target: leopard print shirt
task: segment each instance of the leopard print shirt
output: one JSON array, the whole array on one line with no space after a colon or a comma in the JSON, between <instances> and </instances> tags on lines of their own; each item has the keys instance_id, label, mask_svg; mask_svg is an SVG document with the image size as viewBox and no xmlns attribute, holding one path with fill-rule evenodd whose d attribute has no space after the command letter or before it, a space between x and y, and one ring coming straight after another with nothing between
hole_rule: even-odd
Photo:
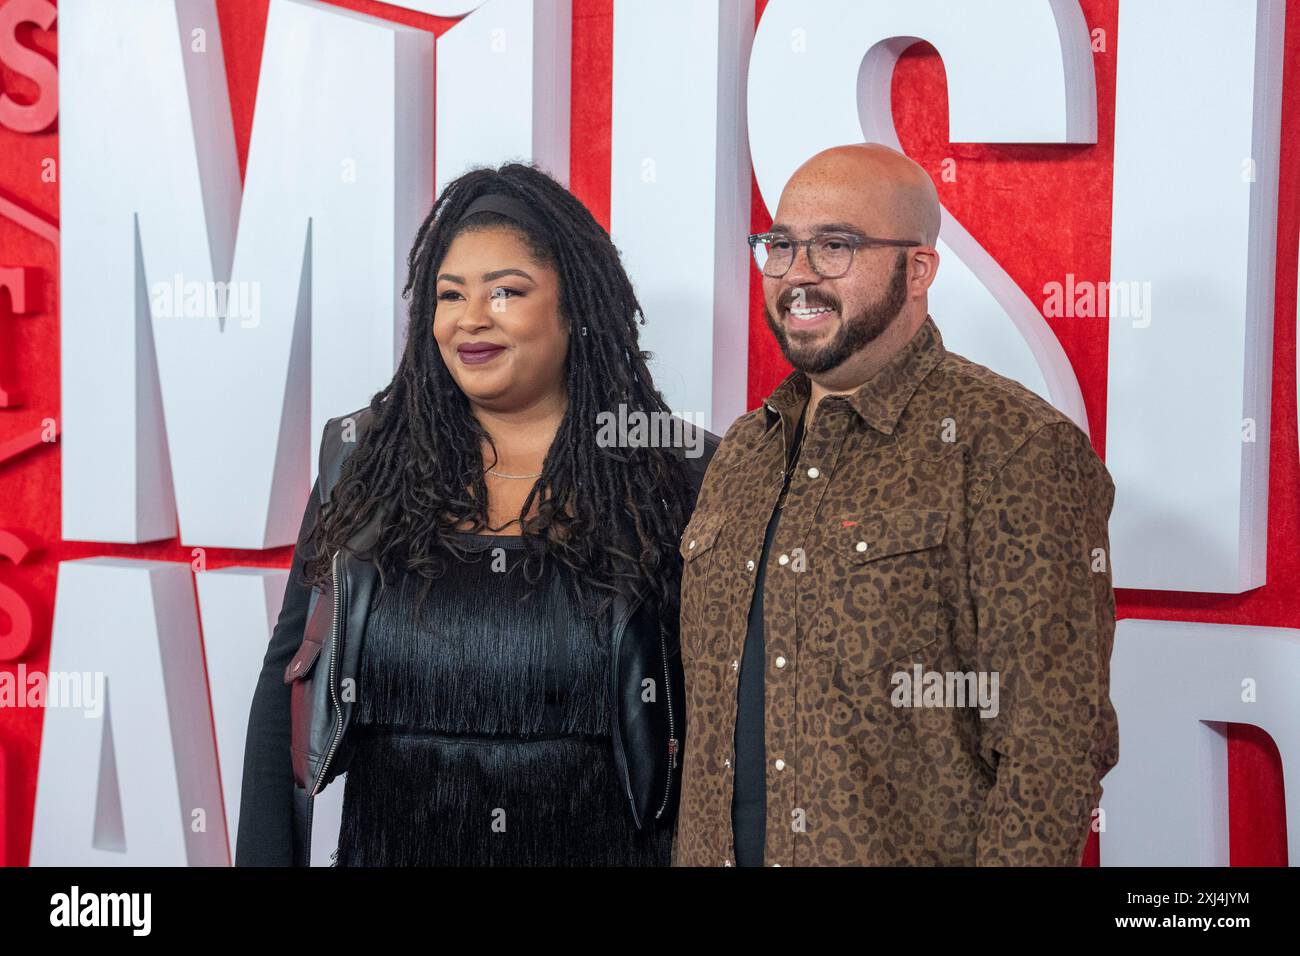
<instances>
[{"instance_id":1,"label":"leopard print shirt","mask_svg":"<svg viewBox=\"0 0 1300 956\"><path fill-rule=\"evenodd\" d=\"M1109 695L1109 666L1115 623L1107 525L1114 498L1114 484L1084 431L1036 394L945 347L932 316L878 374L851 395L824 398L807 431L768 563L765 604L766 865L1078 865L1100 801L1102 776L1118 761L1118 725ZM738 673L765 529L782 484L786 445L808 399L808 379L796 371L759 408L735 421L714 456L683 539L682 633L687 732L673 865L734 866L731 813Z\"/></svg>"}]
</instances>

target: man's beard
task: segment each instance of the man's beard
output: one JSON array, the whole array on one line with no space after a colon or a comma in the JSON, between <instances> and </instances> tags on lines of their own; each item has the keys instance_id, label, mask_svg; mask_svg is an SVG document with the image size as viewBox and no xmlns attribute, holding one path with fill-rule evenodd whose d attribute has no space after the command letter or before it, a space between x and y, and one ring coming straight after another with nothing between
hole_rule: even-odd
<instances>
[{"instance_id":1,"label":"man's beard","mask_svg":"<svg viewBox=\"0 0 1300 956\"><path fill-rule=\"evenodd\" d=\"M832 308L842 317L841 326L831 341L815 349L792 344L785 328L765 305L764 311L768 326L775 337L784 356L791 366L806 374L820 374L836 368L882 334L902 310L907 298L907 255L900 253L888 287L879 301L850 318L845 318L837 298L815 287L804 289L804 298L801 307L811 308L821 306ZM794 298L795 289L788 289L778 298L777 307L780 312L785 312Z\"/></svg>"}]
</instances>

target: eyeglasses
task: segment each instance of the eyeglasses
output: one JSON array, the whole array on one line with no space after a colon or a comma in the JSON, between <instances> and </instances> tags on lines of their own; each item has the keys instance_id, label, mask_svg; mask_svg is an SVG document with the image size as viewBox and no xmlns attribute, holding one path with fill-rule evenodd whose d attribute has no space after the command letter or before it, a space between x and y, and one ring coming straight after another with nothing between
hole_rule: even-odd
<instances>
[{"instance_id":1,"label":"eyeglasses","mask_svg":"<svg viewBox=\"0 0 1300 956\"><path fill-rule=\"evenodd\" d=\"M876 238L846 234L822 234L806 240L796 240L779 233L764 233L748 236L748 242L759 270L766 276L776 278L784 276L793 264L799 247L806 247L809 263L814 272L824 278L837 278L845 274L851 266L855 250L861 246L919 247L923 245L920 241Z\"/></svg>"}]
</instances>

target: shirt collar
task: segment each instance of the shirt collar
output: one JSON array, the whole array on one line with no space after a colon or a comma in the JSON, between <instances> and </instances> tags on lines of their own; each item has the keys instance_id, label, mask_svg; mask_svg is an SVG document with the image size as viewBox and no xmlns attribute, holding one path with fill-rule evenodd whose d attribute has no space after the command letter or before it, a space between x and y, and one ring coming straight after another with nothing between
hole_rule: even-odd
<instances>
[{"instance_id":1,"label":"shirt collar","mask_svg":"<svg viewBox=\"0 0 1300 956\"><path fill-rule=\"evenodd\" d=\"M845 396L849 405L867 424L886 434L891 434L905 408L922 381L939 363L946 353L940 332L932 317L927 315L925 321L909 341L875 375L853 392ZM795 370L783 380L763 403L769 428L779 419L785 419L789 426L802 412L810 394L810 382L806 374Z\"/></svg>"}]
</instances>

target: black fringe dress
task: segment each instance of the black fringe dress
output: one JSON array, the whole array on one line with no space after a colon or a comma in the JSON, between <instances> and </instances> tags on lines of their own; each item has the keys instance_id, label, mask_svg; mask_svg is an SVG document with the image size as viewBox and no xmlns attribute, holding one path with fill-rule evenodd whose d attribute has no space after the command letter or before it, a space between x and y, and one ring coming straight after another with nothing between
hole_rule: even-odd
<instances>
[{"instance_id":1,"label":"black fringe dress","mask_svg":"<svg viewBox=\"0 0 1300 956\"><path fill-rule=\"evenodd\" d=\"M371 602L360 666L353 728L358 740L346 776L336 866L481 866L668 865L671 835L667 827L637 832L614 759L609 722L609 626L577 614L561 576L569 571L548 560L532 598L527 600L521 537L461 534L466 546L480 552L467 561L448 554L446 574L431 585L418 621L415 606L424 580L414 573L402 576Z\"/></svg>"}]
</instances>

